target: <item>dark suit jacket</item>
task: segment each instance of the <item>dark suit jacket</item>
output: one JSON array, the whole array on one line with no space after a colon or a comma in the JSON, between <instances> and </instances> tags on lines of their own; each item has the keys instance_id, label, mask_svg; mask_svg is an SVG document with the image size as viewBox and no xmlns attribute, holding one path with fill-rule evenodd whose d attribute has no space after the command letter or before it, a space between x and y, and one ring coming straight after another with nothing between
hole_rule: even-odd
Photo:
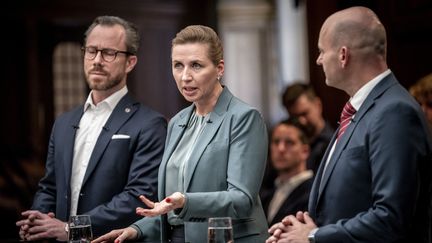
<instances>
[{"instance_id":1,"label":"dark suit jacket","mask_svg":"<svg viewBox=\"0 0 432 243\"><path fill-rule=\"evenodd\" d=\"M86 171L79 198L77 214L90 214L92 223L93 234L97 236L119 227L126 227L140 218L135 213L135 208L144 204L137 198L141 194L157 200L157 177L158 169L163 153L166 134L166 121L160 114L141 105L126 94L119 102L108 119L97 140ZM60 116L56 121L53 127L50 139L46 164L46 172L39 184L39 189L35 196L32 208L44 212L54 212L57 218L63 221L68 221L70 206L70 182L75 135L81 118L83 114L83 105ZM116 134L123 134L131 137L123 139L111 139Z\"/></svg>"},{"instance_id":2,"label":"dark suit jacket","mask_svg":"<svg viewBox=\"0 0 432 243\"><path fill-rule=\"evenodd\" d=\"M306 165L307 169L309 169L313 171L313 172L315 176L317 172L321 161L330 142L332 138L334 131L334 130L327 121L324 128L318 136L312 142L311 140L310 148L310 152Z\"/></svg>"},{"instance_id":3,"label":"dark suit jacket","mask_svg":"<svg viewBox=\"0 0 432 243\"><path fill-rule=\"evenodd\" d=\"M418 104L398 82L392 73L375 86L362 105L338 143L321 181L322 171L330 149L330 144L322 162L312 189L309 206L309 212L320 227L315 236L317 242L323 243L330 242L372 242L376 243L405 242L430 242L431 205L430 200L431 196L432 160L431 153L432 147L425 118ZM335 141L333 137L331 144Z\"/></svg>"},{"instance_id":4,"label":"dark suit jacket","mask_svg":"<svg viewBox=\"0 0 432 243\"><path fill-rule=\"evenodd\" d=\"M276 214L272 220L269 224L270 226L276 223L281 222L283 218L289 215L295 215L299 211L307 211L308 205L309 196L313 181L313 178L309 178L297 186L289 195L285 200ZM263 192L261 195L262 202L264 211L267 215L270 203L275 192L276 188L275 185L271 190Z\"/></svg>"}]
</instances>

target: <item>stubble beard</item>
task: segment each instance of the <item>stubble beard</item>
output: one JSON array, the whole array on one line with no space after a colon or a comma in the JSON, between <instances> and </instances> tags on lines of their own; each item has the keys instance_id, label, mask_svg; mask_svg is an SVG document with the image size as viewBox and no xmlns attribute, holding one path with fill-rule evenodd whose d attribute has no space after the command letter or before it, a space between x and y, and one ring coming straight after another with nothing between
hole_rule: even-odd
<instances>
[{"instance_id":1,"label":"stubble beard","mask_svg":"<svg viewBox=\"0 0 432 243\"><path fill-rule=\"evenodd\" d=\"M87 82L91 90L102 91L106 91L111 89L115 87L120 84L122 79L121 75L118 75L112 78L105 80L101 82L96 82L92 81L89 77L89 75L87 75Z\"/></svg>"}]
</instances>

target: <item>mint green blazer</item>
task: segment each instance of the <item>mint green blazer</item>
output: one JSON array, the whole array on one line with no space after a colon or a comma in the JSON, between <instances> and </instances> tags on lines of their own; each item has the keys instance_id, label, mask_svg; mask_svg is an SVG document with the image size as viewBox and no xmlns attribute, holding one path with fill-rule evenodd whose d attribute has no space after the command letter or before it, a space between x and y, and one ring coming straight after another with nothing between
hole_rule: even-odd
<instances>
[{"instance_id":1,"label":"mint green blazer","mask_svg":"<svg viewBox=\"0 0 432 243\"><path fill-rule=\"evenodd\" d=\"M207 242L207 222L209 217L231 217L233 221L234 242L239 243L264 242L268 236L267 231L268 227L258 194L262 181L267 157L268 145L267 129L260 113L256 110L233 96L226 86L224 88L215 107L187 163L187 168L184 183L186 202L184 208L177 213L184 221L186 242L195 243ZM165 199L165 174L167 162L181 138L190 117L195 108L191 105L181 111L170 120L165 150L159 171L158 195L160 200ZM166 215L160 217L144 218L134 224L134 228L138 229L142 240L151 240L155 235L156 224L160 223L160 239L152 239L157 242L168 242L169 228Z\"/></svg>"}]
</instances>

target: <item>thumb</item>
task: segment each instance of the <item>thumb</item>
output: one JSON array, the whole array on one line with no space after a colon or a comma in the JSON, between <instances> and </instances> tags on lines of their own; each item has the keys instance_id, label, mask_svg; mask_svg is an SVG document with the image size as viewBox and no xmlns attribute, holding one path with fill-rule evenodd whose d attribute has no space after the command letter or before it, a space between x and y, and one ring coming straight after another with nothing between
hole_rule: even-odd
<instances>
[{"instance_id":1,"label":"thumb","mask_svg":"<svg viewBox=\"0 0 432 243\"><path fill-rule=\"evenodd\" d=\"M308 212L306 212L303 214L304 220L304 221L306 224L310 224L315 225L315 223L311 217L310 216Z\"/></svg>"}]
</instances>

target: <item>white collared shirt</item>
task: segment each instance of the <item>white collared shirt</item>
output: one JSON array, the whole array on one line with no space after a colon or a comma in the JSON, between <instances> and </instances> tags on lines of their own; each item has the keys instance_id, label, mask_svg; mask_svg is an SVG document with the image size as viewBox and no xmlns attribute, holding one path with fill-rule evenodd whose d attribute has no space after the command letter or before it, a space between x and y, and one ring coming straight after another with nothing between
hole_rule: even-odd
<instances>
[{"instance_id":1,"label":"white collared shirt","mask_svg":"<svg viewBox=\"0 0 432 243\"><path fill-rule=\"evenodd\" d=\"M91 156L95 145L100 133L115 107L123 96L128 92L127 86L124 87L96 105L93 103L91 91L84 105L84 113L79 124L79 128L76 133L75 140L73 160L70 183L71 191L71 202L70 215L76 215L77 211L79 198L82 184L88 165Z\"/></svg>"},{"instance_id":2,"label":"white collared shirt","mask_svg":"<svg viewBox=\"0 0 432 243\"><path fill-rule=\"evenodd\" d=\"M276 188L275 192L269 204L267 218L268 222L271 222L277 213L284 202L295 189L301 184L308 179L312 178L313 174L312 170L307 170L301 172L285 181L281 181L280 177L276 178L275 182Z\"/></svg>"},{"instance_id":3,"label":"white collared shirt","mask_svg":"<svg viewBox=\"0 0 432 243\"><path fill-rule=\"evenodd\" d=\"M391 73L391 69L387 69L387 70L378 75L363 86L348 100L357 112L366 99L367 97L376 85L387 76ZM327 158L322 176L321 178L323 178L325 171L330 160L334 152L337 143L337 139L332 145L329 155ZM354 114L352 118L354 118L356 114Z\"/></svg>"}]
</instances>

